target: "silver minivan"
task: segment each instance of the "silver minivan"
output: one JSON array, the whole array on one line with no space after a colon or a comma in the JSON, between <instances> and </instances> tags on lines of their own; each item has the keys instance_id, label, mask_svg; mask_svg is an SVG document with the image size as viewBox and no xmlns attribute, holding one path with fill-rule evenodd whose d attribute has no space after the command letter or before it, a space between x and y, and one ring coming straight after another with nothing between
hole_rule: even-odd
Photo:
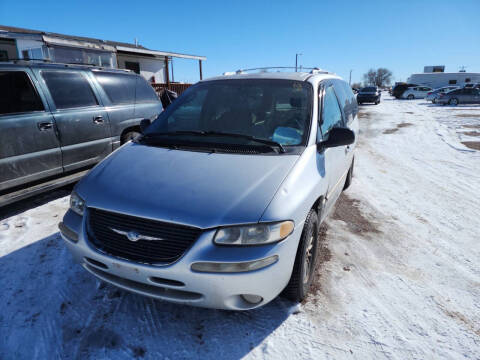
<instances>
[{"instance_id":1,"label":"silver minivan","mask_svg":"<svg viewBox=\"0 0 480 360\"><path fill-rule=\"evenodd\" d=\"M70 208L59 225L63 237L75 260L97 278L121 288L150 297L190 305L235 310L251 309L266 304L281 293L295 301L301 301L308 292L312 281L319 242L319 226L332 209L340 194L351 183L358 126L358 105L349 85L337 76L321 71L306 73L241 73L204 80L191 87L149 125L144 120L142 136L124 145L106 158L77 184L71 196Z\"/></svg>"}]
</instances>

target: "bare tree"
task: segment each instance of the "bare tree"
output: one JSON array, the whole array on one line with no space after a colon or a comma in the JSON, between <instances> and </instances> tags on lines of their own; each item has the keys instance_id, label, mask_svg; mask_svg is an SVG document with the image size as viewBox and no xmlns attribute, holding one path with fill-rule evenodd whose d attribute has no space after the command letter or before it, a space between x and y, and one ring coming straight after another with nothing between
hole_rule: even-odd
<instances>
[{"instance_id":1,"label":"bare tree","mask_svg":"<svg viewBox=\"0 0 480 360\"><path fill-rule=\"evenodd\" d=\"M391 81L392 73L391 71L385 68L380 68L376 69L376 70L372 68L366 73L365 73L363 77L365 86L374 86L381 87L385 86L390 85Z\"/></svg>"},{"instance_id":2,"label":"bare tree","mask_svg":"<svg viewBox=\"0 0 480 360\"><path fill-rule=\"evenodd\" d=\"M391 81L392 73L391 71L385 68L378 68L376 73L375 80L375 84L379 87L390 85Z\"/></svg>"},{"instance_id":3,"label":"bare tree","mask_svg":"<svg viewBox=\"0 0 480 360\"><path fill-rule=\"evenodd\" d=\"M359 82L355 82L357 83L353 83L351 87L353 88L358 89L362 88L362 84Z\"/></svg>"},{"instance_id":4,"label":"bare tree","mask_svg":"<svg viewBox=\"0 0 480 360\"><path fill-rule=\"evenodd\" d=\"M375 85L375 79L377 74L376 70L372 68L368 72L363 75L364 81L364 85L366 86L371 85L371 86Z\"/></svg>"}]
</instances>

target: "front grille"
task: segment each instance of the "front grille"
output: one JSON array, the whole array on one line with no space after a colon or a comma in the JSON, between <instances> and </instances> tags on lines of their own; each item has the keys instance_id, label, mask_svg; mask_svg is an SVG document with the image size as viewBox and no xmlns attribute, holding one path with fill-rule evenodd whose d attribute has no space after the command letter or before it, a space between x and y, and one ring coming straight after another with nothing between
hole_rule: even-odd
<instances>
[{"instance_id":1,"label":"front grille","mask_svg":"<svg viewBox=\"0 0 480 360\"><path fill-rule=\"evenodd\" d=\"M180 258L184 253L196 240L199 237L201 230L197 228L174 224L100 210L95 208L88 208L88 230L90 242L101 251L114 256L142 263L155 264L165 264L173 262ZM164 239L162 240L146 240L130 241L126 236L115 232L111 229L115 229L121 232L127 232L134 231L140 235Z\"/></svg>"}]
</instances>

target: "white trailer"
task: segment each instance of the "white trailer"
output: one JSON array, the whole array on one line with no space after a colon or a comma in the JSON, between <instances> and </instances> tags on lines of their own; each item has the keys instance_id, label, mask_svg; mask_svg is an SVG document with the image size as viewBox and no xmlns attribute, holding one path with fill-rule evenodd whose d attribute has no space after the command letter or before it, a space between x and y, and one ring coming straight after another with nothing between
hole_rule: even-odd
<instances>
[{"instance_id":1,"label":"white trailer","mask_svg":"<svg viewBox=\"0 0 480 360\"><path fill-rule=\"evenodd\" d=\"M480 83L480 73L458 72L453 73L441 72L433 72L431 73L421 73L413 74L407 79L407 83L421 85L425 85L434 88L438 88L450 85L454 85L462 87L467 84L472 83Z\"/></svg>"}]
</instances>

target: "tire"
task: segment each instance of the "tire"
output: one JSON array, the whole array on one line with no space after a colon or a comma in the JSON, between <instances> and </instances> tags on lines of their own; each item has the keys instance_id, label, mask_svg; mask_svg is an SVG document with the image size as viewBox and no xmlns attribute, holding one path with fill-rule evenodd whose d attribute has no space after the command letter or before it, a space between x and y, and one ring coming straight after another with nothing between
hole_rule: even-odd
<instances>
[{"instance_id":1,"label":"tire","mask_svg":"<svg viewBox=\"0 0 480 360\"><path fill-rule=\"evenodd\" d=\"M451 98L448 103L449 105L453 105L455 106L459 104L459 102L457 98Z\"/></svg>"},{"instance_id":2,"label":"tire","mask_svg":"<svg viewBox=\"0 0 480 360\"><path fill-rule=\"evenodd\" d=\"M351 184L353 176L354 166L354 159L353 159L349 170L347 174L344 186L343 191L347 189Z\"/></svg>"},{"instance_id":3,"label":"tire","mask_svg":"<svg viewBox=\"0 0 480 360\"><path fill-rule=\"evenodd\" d=\"M377 101L376 100L375 105L377 105L381 102Z\"/></svg>"},{"instance_id":4,"label":"tire","mask_svg":"<svg viewBox=\"0 0 480 360\"><path fill-rule=\"evenodd\" d=\"M436 104L436 100L435 97L432 101L433 104Z\"/></svg>"},{"instance_id":5,"label":"tire","mask_svg":"<svg viewBox=\"0 0 480 360\"><path fill-rule=\"evenodd\" d=\"M413 94L409 94L407 97L408 100L413 100L415 98Z\"/></svg>"},{"instance_id":6,"label":"tire","mask_svg":"<svg viewBox=\"0 0 480 360\"><path fill-rule=\"evenodd\" d=\"M121 140L121 145L125 144L127 142L136 138L141 135L141 133L137 131L129 131L122 135Z\"/></svg>"},{"instance_id":7,"label":"tire","mask_svg":"<svg viewBox=\"0 0 480 360\"><path fill-rule=\"evenodd\" d=\"M294 265L291 277L287 285L282 294L285 297L296 302L301 302L307 295L311 285L314 275L316 259L317 259L318 239L319 227L317 214L315 210L311 209L307 216L297 251Z\"/></svg>"}]
</instances>

